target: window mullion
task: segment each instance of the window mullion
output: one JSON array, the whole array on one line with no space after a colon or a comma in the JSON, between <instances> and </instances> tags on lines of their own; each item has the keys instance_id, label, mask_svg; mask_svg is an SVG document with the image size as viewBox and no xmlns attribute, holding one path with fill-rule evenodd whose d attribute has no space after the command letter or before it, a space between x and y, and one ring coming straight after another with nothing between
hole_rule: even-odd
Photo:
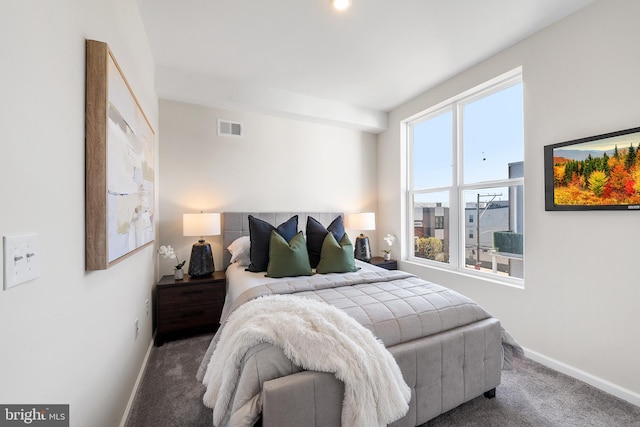
<instances>
[{"instance_id":1,"label":"window mullion","mask_svg":"<svg viewBox=\"0 0 640 427\"><path fill-rule=\"evenodd\" d=\"M461 200L460 185L462 177L461 158L462 154L461 143L461 135L462 136L460 124L461 111L456 101L452 106L452 134L453 138L452 142L453 176L452 186L449 197L450 203L449 225L450 231L450 242L457 242L457 244L452 244L449 249L450 265L459 268L462 257L459 248L464 228L461 224L460 212L461 210Z\"/></svg>"},{"instance_id":2,"label":"window mullion","mask_svg":"<svg viewBox=\"0 0 640 427\"><path fill-rule=\"evenodd\" d=\"M408 220L406 226L406 236L407 236L405 249L409 258L413 257L415 253L414 241L415 239L415 217L414 213L415 209L415 200L417 192L415 188L415 147L415 135L414 128L417 121L405 121L407 152L406 160L407 164L407 200L406 198L407 214Z\"/></svg>"},{"instance_id":3,"label":"window mullion","mask_svg":"<svg viewBox=\"0 0 640 427\"><path fill-rule=\"evenodd\" d=\"M463 269L465 262L465 220L464 182L464 120L464 105L459 101L455 102L456 114L456 146L457 154L456 161L458 171L456 185L456 194L455 196L457 205L456 214L456 227L458 231L456 238L456 268Z\"/></svg>"}]
</instances>

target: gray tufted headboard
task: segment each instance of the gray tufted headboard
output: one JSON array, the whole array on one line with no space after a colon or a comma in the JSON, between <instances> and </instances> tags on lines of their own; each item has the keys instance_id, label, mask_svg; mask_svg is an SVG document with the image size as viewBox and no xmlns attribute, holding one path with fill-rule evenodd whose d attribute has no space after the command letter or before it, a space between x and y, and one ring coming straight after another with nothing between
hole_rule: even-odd
<instances>
[{"instance_id":1,"label":"gray tufted headboard","mask_svg":"<svg viewBox=\"0 0 640 427\"><path fill-rule=\"evenodd\" d=\"M343 213L332 213L322 212L318 213L300 212L223 212L222 217L223 253L223 265L226 270L230 262L231 255L226 248L236 239L240 237L249 235L249 229L248 214L276 226L286 221L294 215L298 215L298 230L306 232L307 217L311 216L326 227L339 215L343 215L343 220L345 220Z\"/></svg>"}]
</instances>

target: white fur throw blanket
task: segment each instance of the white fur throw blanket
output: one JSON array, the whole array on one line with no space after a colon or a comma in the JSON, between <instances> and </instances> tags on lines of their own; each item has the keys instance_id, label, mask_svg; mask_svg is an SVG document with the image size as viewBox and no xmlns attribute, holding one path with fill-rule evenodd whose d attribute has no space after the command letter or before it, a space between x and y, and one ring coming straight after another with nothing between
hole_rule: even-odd
<instances>
[{"instance_id":1,"label":"white fur throw blanket","mask_svg":"<svg viewBox=\"0 0 640 427\"><path fill-rule=\"evenodd\" d=\"M342 414L342 426L355 427L384 426L404 416L408 410L411 393L394 358L383 345L371 332L341 310L326 303L290 295L269 295L249 301L233 312L225 324L216 348L208 365L203 382L207 389L204 398L205 405L213 409L213 422L217 426L229 419L231 400L234 394L244 355L252 347L261 343L269 343L282 349L287 357L295 364L307 370L333 373L345 386Z\"/></svg>"}]
</instances>

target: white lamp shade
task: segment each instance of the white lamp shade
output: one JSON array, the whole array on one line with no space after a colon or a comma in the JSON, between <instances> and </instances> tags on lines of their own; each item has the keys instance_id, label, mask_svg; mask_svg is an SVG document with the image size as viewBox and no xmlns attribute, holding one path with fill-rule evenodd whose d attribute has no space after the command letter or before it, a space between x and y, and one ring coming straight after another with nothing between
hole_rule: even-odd
<instances>
[{"instance_id":1,"label":"white lamp shade","mask_svg":"<svg viewBox=\"0 0 640 427\"><path fill-rule=\"evenodd\" d=\"M183 214L183 236L213 236L221 234L220 213L197 213L195 214Z\"/></svg>"},{"instance_id":2,"label":"white lamp shade","mask_svg":"<svg viewBox=\"0 0 640 427\"><path fill-rule=\"evenodd\" d=\"M375 213L359 213L355 214L349 214L349 228L355 230L362 230L360 231L369 230L375 230Z\"/></svg>"}]
</instances>

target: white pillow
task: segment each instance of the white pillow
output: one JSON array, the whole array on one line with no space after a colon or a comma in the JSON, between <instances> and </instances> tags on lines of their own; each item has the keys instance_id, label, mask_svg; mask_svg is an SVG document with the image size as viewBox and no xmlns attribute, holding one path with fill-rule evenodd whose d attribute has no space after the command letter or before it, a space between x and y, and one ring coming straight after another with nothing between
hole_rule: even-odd
<instances>
[{"instance_id":1,"label":"white pillow","mask_svg":"<svg viewBox=\"0 0 640 427\"><path fill-rule=\"evenodd\" d=\"M231 263L238 262L242 266L248 266L250 263L250 236L242 236L231 243L228 248L227 248L232 255L230 261Z\"/></svg>"}]
</instances>

